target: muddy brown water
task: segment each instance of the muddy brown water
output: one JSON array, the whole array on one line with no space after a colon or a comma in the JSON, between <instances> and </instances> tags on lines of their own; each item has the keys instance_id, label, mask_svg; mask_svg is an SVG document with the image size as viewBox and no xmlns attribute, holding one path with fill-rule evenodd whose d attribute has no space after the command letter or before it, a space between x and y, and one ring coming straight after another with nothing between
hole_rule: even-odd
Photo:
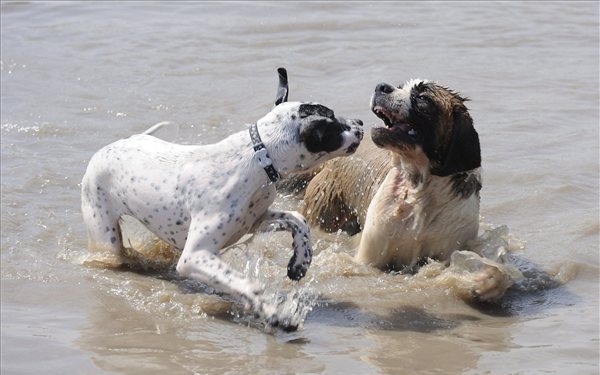
<instances>
[{"instance_id":1,"label":"muddy brown water","mask_svg":"<svg viewBox=\"0 0 600 375\"><path fill-rule=\"evenodd\" d=\"M1 6L1 155L2 159L1 326L2 374L536 374L597 374L599 369L599 86L599 6L597 2L335 2L263 2L259 3L97 2L3 2ZM175 124L159 135L181 143L209 143L242 129L269 110L276 91L276 67L285 65L290 76L290 100L320 101L348 117L360 117L368 127L380 121L369 111L369 98L378 81L399 84L411 78L433 79L471 98L469 105L482 143L484 179L481 208L482 233L488 230L489 241L506 246L516 255L565 283L555 288L524 287L510 292L497 306L475 306L462 300L465 280L447 278L447 270L435 263L415 275L382 273L350 262L355 243L344 234L312 233L316 257L306 278L296 285L284 277L291 241L286 233L262 234L222 255L242 271L269 284L272 291L297 292L315 299L298 332L265 332L234 303L200 285L178 278L170 267L143 271L102 269L82 266L87 241L80 213L79 183L91 154L104 145L165 120ZM275 205L295 209L299 199L281 194Z\"/></svg>"}]
</instances>

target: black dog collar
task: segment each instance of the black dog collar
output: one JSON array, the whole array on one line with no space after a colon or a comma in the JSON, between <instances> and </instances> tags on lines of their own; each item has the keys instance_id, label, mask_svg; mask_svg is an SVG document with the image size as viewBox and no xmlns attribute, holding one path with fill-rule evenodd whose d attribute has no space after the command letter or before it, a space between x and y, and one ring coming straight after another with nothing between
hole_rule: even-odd
<instances>
[{"instance_id":1,"label":"black dog collar","mask_svg":"<svg viewBox=\"0 0 600 375\"><path fill-rule=\"evenodd\" d=\"M273 183L277 181L280 177L279 173L275 169L269 156L267 150L262 142L258 131L257 124L252 124L249 129L249 133L252 141L254 150L255 152L255 156L259 163L264 169L269 178Z\"/></svg>"}]
</instances>

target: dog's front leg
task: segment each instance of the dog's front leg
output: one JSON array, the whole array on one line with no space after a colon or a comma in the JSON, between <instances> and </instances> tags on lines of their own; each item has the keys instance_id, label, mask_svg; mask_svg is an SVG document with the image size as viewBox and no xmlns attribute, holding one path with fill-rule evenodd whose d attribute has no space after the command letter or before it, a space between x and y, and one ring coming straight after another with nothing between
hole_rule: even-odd
<instances>
[{"instance_id":1,"label":"dog's front leg","mask_svg":"<svg viewBox=\"0 0 600 375\"><path fill-rule=\"evenodd\" d=\"M250 307L271 325L277 325L276 306L264 296L264 286L259 283L249 279L220 259L216 251L206 244L208 238L201 238L197 236L189 236L176 267L177 271L181 276L191 278L202 282L221 292L226 293L242 301L248 309ZM208 241L213 241L211 236Z\"/></svg>"},{"instance_id":2,"label":"dog's front leg","mask_svg":"<svg viewBox=\"0 0 600 375\"><path fill-rule=\"evenodd\" d=\"M290 279L295 280L299 280L305 276L312 260L312 249L310 241L310 230L304 217L296 211L282 211L269 209L263 216L263 223L270 224L276 224L269 229L291 231L293 239L293 254L287 266L287 274ZM261 227L267 230L266 226Z\"/></svg>"},{"instance_id":3,"label":"dog's front leg","mask_svg":"<svg viewBox=\"0 0 600 375\"><path fill-rule=\"evenodd\" d=\"M242 298L247 302L252 300L252 296L258 295L262 293L264 288L259 284L250 281L237 271L233 269L211 251L199 249L188 253L184 250L178 262L176 269L181 276L195 279L237 298Z\"/></svg>"}]
</instances>

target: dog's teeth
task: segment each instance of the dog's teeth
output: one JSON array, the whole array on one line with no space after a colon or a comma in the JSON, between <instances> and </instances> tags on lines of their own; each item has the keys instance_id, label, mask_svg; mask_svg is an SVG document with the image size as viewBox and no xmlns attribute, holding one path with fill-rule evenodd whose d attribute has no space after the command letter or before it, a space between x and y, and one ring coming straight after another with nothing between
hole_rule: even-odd
<instances>
[{"instance_id":1,"label":"dog's teeth","mask_svg":"<svg viewBox=\"0 0 600 375\"><path fill-rule=\"evenodd\" d=\"M414 130L415 129L410 129L407 133L408 135L413 136L416 134Z\"/></svg>"}]
</instances>

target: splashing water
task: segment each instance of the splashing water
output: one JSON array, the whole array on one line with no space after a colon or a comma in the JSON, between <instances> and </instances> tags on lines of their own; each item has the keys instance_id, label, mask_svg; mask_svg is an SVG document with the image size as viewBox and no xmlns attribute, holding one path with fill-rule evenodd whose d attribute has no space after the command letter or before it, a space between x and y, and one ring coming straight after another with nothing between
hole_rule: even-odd
<instances>
[{"instance_id":1,"label":"splashing water","mask_svg":"<svg viewBox=\"0 0 600 375\"><path fill-rule=\"evenodd\" d=\"M249 278L259 281L266 286L265 296L275 307L280 327L301 327L314 309L335 308L341 303L356 303L358 307L377 310L392 306L400 299L418 305L427 304L433 301L472 301L482 297L490 301L497 301L509 290L526 293L560 285L572 277L572 273L563 271L560 278L553 276L517 254L524 249L525 244L511 235L508 226L490 227L482 224L482 234L469 246L476 251L455 251L448 264L430 260L414 273L393 272L385 273L371 267L355 263L351 254L356 246L356 239L341 232L333 234L313 233L314 256L312 265L306 277L297 283L287 279L285 266L291 253L289 235L285 233L265 233L244 237L242 241L222 251L221 256L226 262ZM182 316L215 317L273 332L274 328L236 301L201 283L179 277L174 268L180 251L164 243L150 233L135 219L126 217L122 221L127 266L139 277L155 276L157 282L149 289L131 280L120 282L109 289L111 293L125 297L138 309L165 311ZM102 273L102 282L111 283L110 277ZM126 274L119 274L122 278L127 279Z\"/></svg>"}]
</instances>

